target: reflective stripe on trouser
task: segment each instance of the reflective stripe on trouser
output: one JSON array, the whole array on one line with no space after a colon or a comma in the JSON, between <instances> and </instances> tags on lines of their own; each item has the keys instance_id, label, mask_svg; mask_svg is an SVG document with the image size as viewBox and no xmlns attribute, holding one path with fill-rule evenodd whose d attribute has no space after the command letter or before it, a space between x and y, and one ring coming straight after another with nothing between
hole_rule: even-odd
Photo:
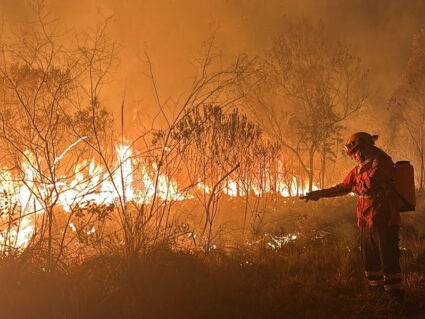
<instances>
[{"instance_id":1,"label":"reflective stripe on trouser","mask_svg":"<svg viewBox=\"0 0 425 319\"><path fill-rule=\"evenodd\" d=\"M384 277L384 289L387 291L395 289L400 289L401 287L401 282L402 280L401 273L395 273L393 274L386 274Z\"/></svg>"},{"instance_id":2,"label":"reflective stripe on trouser","mask_svg":"<svg viewBox=\"0 0 425 319\"><path fill-rule=\"evenodd\" d=\"M380 285L382 280L386 290L399 289L401 281L400 271L399 256L398 235L399 229L398 225L394 226L391 226L375 228L364 228L362 233L363 251L363 259L366 277L372 286Z\"/></svg>"},{"instance_id":3,"label":"reflective stripe on trouser","mask_svg":"<svg viewBox=\"0 0 425 319\"><path fill-rule=\"evenodd\" d=\"M380 271L365 271L365 276L367 280L369 285L374 287L379 286L383 286L384 284L384 277L382 272Z\"/></svg>"}]
</instances>

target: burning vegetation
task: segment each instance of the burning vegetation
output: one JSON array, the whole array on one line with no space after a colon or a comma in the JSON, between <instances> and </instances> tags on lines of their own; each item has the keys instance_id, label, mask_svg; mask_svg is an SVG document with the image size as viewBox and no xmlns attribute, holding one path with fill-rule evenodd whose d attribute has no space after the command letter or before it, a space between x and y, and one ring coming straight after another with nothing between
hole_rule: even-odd
<instances>
[{"instance_id":1,"label":"burning vegetation","mask_svg":"<svg viewBox=\"0 0 425 319\"><path fill-rule=\"evenodd\" d=\"M371 302L371 293L361 294L362 288L358 241L352 197L320 203L299 204L300 195L341 182L350 159L342 155L342 138L352 126L349 119L362 117L362 111L371 109L370 78L360 60L346 44L329 37L325 25L310 24L305 21L289 23L260 57L238 56L230 60L217 53L214 36L204 45L202 54L196 61L196 72L180 97L164 99L159 89L155 68L147 52L141 59L153 90L153 106L131 118L124 97L117 113L104 96L118 66L119 47L109 35L110 18L103 18L94 31L64 37L42 3L34 5L34 22L19 32L4 32L0 39L0 247L1 306L7 318L181 318L281 318L287 316L298 318L382 318L389 313L398 314L387 301ZM409 142L383 145L395 148L394 157L407 157L418 169L417 186L420 191L424 188L424 146L423 69L425 38L422 31L415 37L412 55L402 80L389 99L388 108L405 134L394 136L394 142L403 137ZM422 196L419 192L417 213L403 216L401 239L404 284L408 293L408 313L415 318L423 311L425 239Z\"/></svg>"}]
</instances>

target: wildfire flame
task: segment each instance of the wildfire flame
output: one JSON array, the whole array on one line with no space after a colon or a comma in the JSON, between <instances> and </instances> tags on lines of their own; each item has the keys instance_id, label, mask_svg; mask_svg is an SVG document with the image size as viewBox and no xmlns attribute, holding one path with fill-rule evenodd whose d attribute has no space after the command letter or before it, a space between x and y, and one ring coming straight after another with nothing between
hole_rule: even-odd
<instances>
[{"instance_id":1,"label":"wildfire flame","mask_svg":"<svg viewBox=\"0 0 425 319\"><path fill-rule=\"evenodd\" d=\"M23 171L22 176L12 176L10 170L4 169L0 174L0 200L1 218L3 225L0 231L0 246L26 247L35 231L34 216L45 213L47 205L53 202L62 208L65 213L69 213L75 204L82 206L89 202L101 205L112 204L119 200L133 201L139 204L149 204L155 194L161 201L178 201L193 198L191 194L181 192L179 182L163 174L156 176L157 168L156 164L144 165L134 154L129 144L118 144L115 149L117 159L111 174L93 159L89 161L85 160L74 166L73 179L62 178L54 185L45 182L37 168L39 164L31 152L26 152L22 164ZM249 191L258 196L275 191L284 197L288 197L305 193L306 187L300 187L295 175L288 189L288 183L278 180L272 188L270 181L264 185L250 183ZM247 192L246 185L240 180L228 178L224 184L223 192L230 197L244 196ZM211 187L199 181L196 189L207 194L211 194ZM54 165L58 163L70 149L76 145L82 138L71 145L55 160ZM19 222L19 226L12 229L4 226L9 225L12 217ZM75 226L71 223L70 228L75 231ZM48 199L44 203L41 199ZM58 190L53 190L54 186Z\"/></svg>"}]
</instances>

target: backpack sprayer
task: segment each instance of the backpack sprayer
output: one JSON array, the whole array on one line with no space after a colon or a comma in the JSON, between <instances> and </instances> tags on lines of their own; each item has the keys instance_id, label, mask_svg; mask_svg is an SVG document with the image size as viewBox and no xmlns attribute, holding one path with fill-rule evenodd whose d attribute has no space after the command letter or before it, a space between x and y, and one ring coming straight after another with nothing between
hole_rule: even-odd
<instances>
[{"instance_id":1,"label":"backpack sprayer","mask_svg":"<svg viewBox=\"0 0 425 319\"><path fill-rule=\"evenodd\" d=\"M398 207L400 212L404 212L415 211L416 201L415 190L414 173L414 169L409 161L399 161L395 163L395 168L394 191L398 198Z\"/></svg>"}]
</instances>

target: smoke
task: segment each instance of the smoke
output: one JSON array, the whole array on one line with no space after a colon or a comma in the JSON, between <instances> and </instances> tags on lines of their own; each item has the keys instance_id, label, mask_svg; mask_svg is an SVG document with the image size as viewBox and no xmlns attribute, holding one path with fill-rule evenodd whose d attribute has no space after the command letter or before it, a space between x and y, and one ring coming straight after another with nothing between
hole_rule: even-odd
<instances>
[{"instance_id":1,"label":"smoke","mask_svg":"<svg viewBox=\"0 0 425 319\"><path fill-rule=\"evenodd\" d=\"M128 119L132 120L136 111L153 109L152 85L145 75L146 67L143 62L144 52L148 53L152 61L160 95L163 100L181 93L189 84L194 71L193 63L203 42L215 31L216 47L227 57L240 54L261 55L268 47L273 39L282 29L285 19L304 19L313 23L323 22L331 37L349 44L353 53L361 57L366 68L370 70L372 89L378 92L371 103L382 105L403 71L410 53L410 46L413 35L425 26L425 0L402 1L398 0L328 0L324 1L310 0L291 1L287 0L206 0L202 1L188 0L75 0L71 1L51 0L45 3L66 29L82 32L94 27L100 15L112 16L111 37L120 44L120 63L114 71L113 78L104 100L110 110L118 114L121 102L125 96ZM1 0L0 10L4 25L8 27L18 26L31 19L29 1ZM376 106L379 112L386 109Z\"/></svg>"}]
</instances>

